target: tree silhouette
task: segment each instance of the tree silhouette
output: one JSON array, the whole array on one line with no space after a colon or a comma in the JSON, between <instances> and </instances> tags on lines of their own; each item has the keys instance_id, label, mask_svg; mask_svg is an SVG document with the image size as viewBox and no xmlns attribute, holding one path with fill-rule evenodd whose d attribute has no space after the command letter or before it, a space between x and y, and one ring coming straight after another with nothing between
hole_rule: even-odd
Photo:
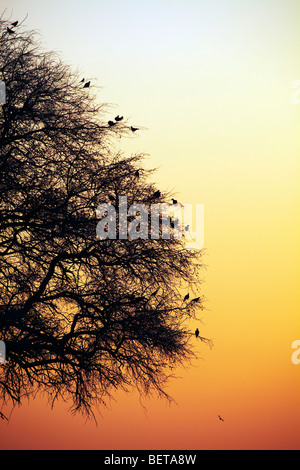
<instances>
[{"instance_id":1,"label":"tree silhouette","mask_svg":"<svg viewBox=\"0 0 300 470\"><path fill-rule=\"evenodd\" d=\"M96 233L98 204L115 202L117 210L119 195L127 195L128 205L138 202L150 207L152 196L159 189L150 181L152 172L142 168L143 155L135 155L125 158L116 148L117 137L133 136L131 126L122 118L112 126L103 118L108 109L106 105L96 103L92 81L89 88L84 88L79 76L55 54L42 51L36 34L20 25L10 35L7 30L9 23L2 18L0 22L0 78L6 83L6 104L0 107L0 339L6 343L6 364L0 366L0 395L3 403L22 403L22 399L38 392L45 392L51 401L62 398L71 402L73 410L91 414L93 405L104 403L115 389L134 386L143 394L154 392L167 397L164 387L173 367L193 357L192 336L187 322L203 308L202 302L183 302L182 287L197 290L200 280L201 252L186 251L181 239L98 239ZM158 200L164 203L169 195L160 190Z\"/></svg>"}]
</instances>

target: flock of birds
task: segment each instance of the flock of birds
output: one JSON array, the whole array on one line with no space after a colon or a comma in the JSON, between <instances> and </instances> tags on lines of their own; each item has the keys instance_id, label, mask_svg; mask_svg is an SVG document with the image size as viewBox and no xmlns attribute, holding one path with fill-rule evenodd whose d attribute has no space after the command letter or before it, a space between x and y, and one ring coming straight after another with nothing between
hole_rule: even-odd
<instances>
[{"instance_id":1,"label":"flock of birds","mask_svg":"<svg viewBox=\"0 0 300 470\"><path fill-rule=\"evenodd\" d=\"M109 120L107 124L111 127L115 125L119 122L123 120L123 116L121 116L117 115L114 120L115 121ZM89 79L86 83L84 77L80 82L80 83L84 83L83 88L89 88L91 83ZM157 199L161 197L161 192L158 190L154 192L152 198ZM7 30L8 34L13 34L16 32L11 28L7 27ZM195 333L194 332L196 338L198 338L200 333L198 328L196 328ZM200 299L200 297L196 297L191 300L191 302L198 302ZM131 126L130 127L132 132L137 132L138 128ZM184 302L188 300L190 296L189 293L184 296ZM12 27L17 27L18 23L18 21L16 21L12 23L11 24ZM140 174L139 170L135 170L135 176L139 178ZM172 198L173 205L178 203L177 199ZM224 423L224 419L219 415L218 414L218 419ZM190 229L188 224L185 228L186 232ZM3 420L4 419L4 415L0 412L0 416Z\"/></svg>"},{"instance_id":2,"label":"flock of birds","mask_svg":"<svg viewBox=\"0 0 300 470\"><path fill-rule=\"evenodd\" d=\"M123 120L123 116L118 116L120 115L116 116L114 121L110 120L108 122L109 127L113 127L115 125L119 122ZM12 28L14 28L18 26L19 22L18 21L14 21L16 22L11 23L11 27L7 27L7 33L11 35L16 33L15 32ZM82 79L80 82L80 83L84 83L83 86L83 88L89 88L91 84L91 81L89 80L85 82L85 80L83 77ZM131 126L130 127L130 128L133 133L139 130L137 127Z\"/></svg>"},{"instance_id":3,"label":"flock of birds","mask_svg":"<svg viewBox=\"0 0 300 470\"><path fill-rule=\"evenodd\" d=\"M124 117L122 116L117 115L114 119L114 121L110 120L108 122L109 127L113 127L115 125L119 122L123 120ZM91 82L90 80L85 82L85 80L83 77L82 79L80 82L80 83L84 83L83 88L89 88L91 84ZM136 127L132 126L130 126L130 128L132 132L137 132L135 131L140 130Z\"/></svg>"},{"instance_id":4,"label":"flock of birds","mask_svg":"<svg viewBox=\"0 0 300 470\"><path fill-rule=\"evenodd\" d=\"M14 34L15 32L12 28L8 27L7 26L7 30L8 34ZM16 21L12 23L11 24L12 27L16 27L18 25L18 21Z\"/></svg>"}]
</instances>

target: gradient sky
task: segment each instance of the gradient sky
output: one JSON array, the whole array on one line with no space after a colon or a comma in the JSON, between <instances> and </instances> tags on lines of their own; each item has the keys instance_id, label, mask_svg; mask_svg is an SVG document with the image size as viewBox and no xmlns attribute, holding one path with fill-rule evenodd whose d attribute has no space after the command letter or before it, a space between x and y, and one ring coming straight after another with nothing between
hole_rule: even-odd
<instances>
[{"instance_id":1,"label":"gradient sky","mask_svg":"<svg viewBox=\"0 0 300 470\"><path fill-rule=\"evenodd\" d=\"M0 422L0 449L300 449L300 365L291 364L292 342L300 338L300 239L299 140L300 106L292 103L292 83L300 78L300 5L298 0L88 0L82 1L0 0L0 11L6 10L12 21L26 17L28 28L40 30L45 50L59 50L63 59L101 88L97 93L100 102L113 103L110 117L120 113L130 119L131 124L147 128L121 145L126 153L143 152L150 154L144 165L158 168L156 179L161 188L175 191L181 203L205 204L205 271L202 292L206 297L208 310L204 313L201 334L214 340L212 351L200 343L197 347L200 358L191 368L177 371L178 379L171 381L168 390L178 404L170 405L154 397L141 403L136 393L117 393L115 401L97 415L98 425L70 415L67 404L61 402L52 410L41 397L13 411L9 424ZM219 413L226 420L222 423L216 418Z\"/></svg>"}]
</instances>

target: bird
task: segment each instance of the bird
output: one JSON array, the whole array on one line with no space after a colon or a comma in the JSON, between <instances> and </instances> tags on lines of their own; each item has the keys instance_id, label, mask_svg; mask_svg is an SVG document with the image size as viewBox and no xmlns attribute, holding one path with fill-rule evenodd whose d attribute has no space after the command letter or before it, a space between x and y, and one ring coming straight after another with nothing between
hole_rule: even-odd
<instances>
[{"instance_id":1,"label":"bird","mask_svg":"<svg viewBox=\"0 0 300 470\"><path fill-rule=\"evenodd\" d=\"M197 339L199 336L199 330L198 327L195 331L195 335Z\"/></svg>"},{"instance_id":2,"label":"bird","mask_svg":"<svg viewBox=\"0 0 300 470\"><path fill-rule=\"evenodd\" d=\"M16 21L10 24L15 27L18 25L18 21Z\"/></svg>"},{"instance_id":3,"label":"bird","mask_svg":"<svg viewBox=\"0 0 300 470\"><path fill-rule=\"evenodd\" d=\"M189 299L189 293L185 295L184 300L184 301Z\"/></svg>"},{"instance_id":4,"label":"bird","mask_svg":"<svg viewBox=\"0 0 300 470\"><path fill-rule=\"evenodd\" d=\"M159 198L161 195L161 193L158 189L155 193L154 191L153 197L155 198Z\"/></svg>"},{"instance_id":5,"label":"bird","mask_svg":"<svg viewBox=\"0 0 300 470\"><path fill-rule=\"evenodd\" d=\"M198 302L200 299L200 297L195 297L197 298L192 299L192 302Z\"/></svg>"},{"instance_id":6,"label":"bird","mask_svg":"<svg viewBox=\"0 0 300 470\"><path fill-rule=\"evenodd\" d=\"M117 121L119 121L123 120L123 116L120 117L119 115L115 117L116 122Z\"/></svg>"},{"instance_id":7,"label":"bird","mask_svg":"<svg viewBox=\"0 0 300 470\"><path fill-rule=\"evenodd\" d=\"M185 226L185 231L188 231L189 229L189 225Z\"/></svg>"},{"instance_id":8,"label":"bird","mask_svg":"<svg viewBox=\"0 0 300 470\"><path fill-rule=\"evenodd\" d=\"M135 172L135 176L138 177L140 176L139 171L140 170L136 170Z\"/></svg>"},{"instance_id":9,"label":"bird","mask_svg":"<svg viewBox=\"0 0 300 470\"><path fill-rule=\"evenodd\" d=\"M6 419L8 422L8 418L1 412L0 413L0 418L2 419Z\"/></svg>"},{"instance_id":10,"label":"bird","mask_svg":"<svg viewBox=\"0 0 300 470\"><path fill-rule=\"evenodd\" d=\"M88 88L90 85L90 81L89 81L85 83L83 87L84 88Z\"/></svg>"},{"instance_id":11,"label":"bird","mask_svg":"<svg viewBox=\"0 0 300 470\"><path fill-rule=\"evenodd\" d=\"M115 125L117 123L115 122L114 122L110 120L109 122L108 120L108 123L110 127Z\"/></svg>"},{"instance_id":12,"label":"bird","mask_svg":"<svg viewBox=\"0 0 300 470\"><path fill-rule=\"evenodd\" d=\"M115 198L111 195L108 196L110 201L114 201Z\"/></svg>"},{"instance_id":13,"label":"bird","mask_svg":"<svg viewBox=\"0 0 300 470\"><path fill-rule=\"evenodd\" d=\"M219 420L224 422L224 420L219 414L218 416Z\"/></svg>"},{"instance_id":14,"label":"bird","mask_svg":"<svg viewBox=\"0 0 300 470\"><path fill-rule=\"evenodd\" d=\"M83 79L79 82L82 83L86 80L83 78L81 78Z\"/></svg>"},{"instance_id":15,"label":"bird","mask_svg":"<svg viewBox=\"0 0 300 470\"><path fill-rule=\"evenodd\" d=\"M173 204L177 204L178 201L176 199L172 198Z\"/></svg>"},{"instance_id":16,"label":"bird","mask_svg":"<svg viewBox=\"0 0 300 470\"><path fill-rule=\"evenodd\" d=\"M131 127L131 131L134 132L138 130L139 129L132 126Z\"/></svg>"},{"instance_id":17,"label":"bird","mask_svg":"<svg viewBox=\"0 0 300 470\"><path fill-rule=\"evenodd\" d=\"M10 34L14 34L15 32L11 29L8 27L7 28L7 32Z\"/></svg>"}]
</instances>

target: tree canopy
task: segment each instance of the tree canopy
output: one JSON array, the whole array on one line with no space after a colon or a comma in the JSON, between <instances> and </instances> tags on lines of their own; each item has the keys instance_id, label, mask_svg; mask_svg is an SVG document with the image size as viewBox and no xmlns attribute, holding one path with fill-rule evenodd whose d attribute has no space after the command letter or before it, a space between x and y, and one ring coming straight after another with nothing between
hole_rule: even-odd
<instances>
[{"instance_id":1,"label":"tree canopy","mask_svg":"<svg viewBox=\"0 0 300 470\"><path fill-rule=\"evenodd\" d=\"M51 401L62 398L70 402L73 410L90 414L94 405L104 403L114 390L134 386L143 394L154 392L167 397L164 387L173 367L182 364L193 356L192 342L195 337L190 331L189 320L197 318L203 308L202 295L195 301L183 299L183 289L198 292L201 279L201 251L185 250L184 239L121 239L99 239L96 235L97 207L106 202L118 208L119 196L127 196L128 204L141 203L149 208L158 189L151 179L152 171L143 169L143 154L124 157L117 147L118 138L131 136L135 129L124 119L106 121L107 106L96 102L92 84L85 87L78 74L65 64L57 54L43 51L36 34L20 25L13 28L3 17L0 21L0 78L6 84L6 104L0 106L0 336L6 346L6 363L0 366L0 398L5 403L21 403L23 398L41 391L46 393ZM156 202L168 202L171 195L160 189Z\"/></svg>"}]
</instances>

